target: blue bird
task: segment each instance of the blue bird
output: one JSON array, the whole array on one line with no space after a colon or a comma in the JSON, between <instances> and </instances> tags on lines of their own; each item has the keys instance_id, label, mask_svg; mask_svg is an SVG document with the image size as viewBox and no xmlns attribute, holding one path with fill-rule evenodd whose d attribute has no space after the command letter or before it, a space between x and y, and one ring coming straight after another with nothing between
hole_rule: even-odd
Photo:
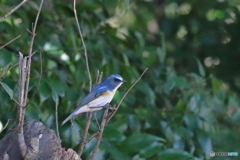
<instances>
[{"instance_id":1,"label":"blue bird","mask_svg":"<svg viewBox=\"0 0 240 160\"><path fill-rule=\"evenodd\" d=\"M96 111L101 109L107 104L111 102L114 96L117 89L125 82L126 82L123 78L123 77L117 74L111 74L103 81L95 87L93 89L83 100L78 106L62 123L62 125L74 117L75 117L81 113L86 112L91 112Z\"/></svg>"}]
</instances>

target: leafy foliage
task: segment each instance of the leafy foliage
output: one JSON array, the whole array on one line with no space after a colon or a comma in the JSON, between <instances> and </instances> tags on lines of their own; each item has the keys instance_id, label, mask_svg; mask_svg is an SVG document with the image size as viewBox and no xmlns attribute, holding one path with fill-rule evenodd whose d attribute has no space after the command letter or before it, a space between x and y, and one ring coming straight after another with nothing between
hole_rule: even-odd
<instances>
[{"instance_id":1,"label":"leafy foliage","mask_svg":"<svg viewBox=\"0 0 240 160\"><path fill-rule=\"evenodd\" d=\"M239 41L239 2L234 0L224 1L180 1L176 0L158 1L124 1L108 0L100 1L93 0L89 1L78 1L77 10L81 27L88 52L90 70L94 81L98 70L104 72L104 77L112 73L119 73L129 82L122 86L112 102L112 105L118 103L124 93L139 76L142 70L148 66L149 70L143 78L125 99L115 117L106 127L97 157L99 159L162 159L166 160L179 159L209 159L210 151L222 152L235 151L240 153L239 134L240 107L239 90ZM82 43L78 34L71 1L53 1L46 1L40 16L34 48L38 52L33 58L29 96L30 102L27 108L27 119L40 119L50 128L55 129L55 105L59 103L59 124L70 113L89 91L89 83ZM1 104L0 109L1 124L5 124L8 120L16 117L16 105L12 98L17 99L17 84L18 76L16 67L8 71L10 67L17 63L18 55L17 51L27 53L31 36L25 28L30 28L37 12L36 8L39 2L32 1L27 3L2 22L0 26L0 40L1 46L20 34L23 35L0 51L1 80L0 99ZM73 148L77 150L77 140L84 126L85 120L83 115L74 120L74 130L69 123L60 127L60 134L64 146ZM0 15L5 15L17 1L2 1L0 8ZM83 159L87 158L94 145L94 141L86 146ZM97 125L93 122L90 129L93 134L97 129ZM102 110L96 113L99 119L102 114ZM4 136L5 131L0 136Z\"/></svg>"}]
</instances>

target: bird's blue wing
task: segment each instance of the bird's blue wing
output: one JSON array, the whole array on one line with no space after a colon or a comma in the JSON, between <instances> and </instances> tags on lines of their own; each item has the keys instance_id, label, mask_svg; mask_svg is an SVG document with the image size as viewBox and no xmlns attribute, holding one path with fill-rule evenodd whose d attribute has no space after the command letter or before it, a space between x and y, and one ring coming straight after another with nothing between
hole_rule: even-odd
<instances>
[{"instance_id":1,"label":"bird's blue wing","mask_svg":"<svg viewBox=\"0 0 240 160\"><path fill-rule=\"evenodd\" d=\"M87 104L97 98L103 94L107 91L107 87L105 86L96 86L82 101L79 105L79 107L83 106Z\"/></svg>"},{"instance_id":2,"label":"bird's blue wing","mask_svg":"<svg viewBox=\"0 0 240 160\"><path fill-rule=\"evenodd\" d=\"M96 86L83 100L75 110L62 122L62 125L66 123L67 121L76 116L79 109L80 108L92 101L105 93L108 89L107 87L100 84L101 85Z\"/></svg>"}]
</instances>

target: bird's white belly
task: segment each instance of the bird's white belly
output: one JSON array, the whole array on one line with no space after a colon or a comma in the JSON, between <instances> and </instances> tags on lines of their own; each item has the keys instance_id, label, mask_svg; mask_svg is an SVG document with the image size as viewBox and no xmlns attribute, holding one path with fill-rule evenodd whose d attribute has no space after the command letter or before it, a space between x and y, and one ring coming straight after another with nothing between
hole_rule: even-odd
<instances>
[{"instance_id":1,"label":"bird's white belly","mask_svg":"<svg viewBox=\"0 0 240 160\"><path fill-rule=\"evenodd\" d=\"M113 91L106 91L108 92L100 96L94 100L83 106L77 110L75 114L76 114L76 115L84 112L88 112L97 111L99 110L108 103L110 103L114 96L115 90Z\"/></svg>"},{"instance_id":2,"label":"bird's white belly","mask_svg":"<svg viewBox=\"0 0 240 160\"><path fill-rule=\"evenodd\" d=\"M102 109L100 108L108 103L110 103L113 98L114 94L115 93L111 91L107 91L107 93L102 95L103 96L100 96L94 100L89 103L88 106L92 109L90 110L95 109L93 110L97 109L96 110Z\"/></svg>"}]
</instances>

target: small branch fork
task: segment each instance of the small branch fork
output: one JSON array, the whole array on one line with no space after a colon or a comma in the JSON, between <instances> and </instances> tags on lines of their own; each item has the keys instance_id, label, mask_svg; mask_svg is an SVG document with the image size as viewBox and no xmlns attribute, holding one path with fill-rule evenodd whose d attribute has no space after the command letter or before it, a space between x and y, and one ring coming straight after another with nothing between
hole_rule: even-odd
<instances>
[{"instance_id":1,"label":"small branch fork","mask_svg":"<svg viewBox=\"0 0 240 160\"><path fill-rule=\"evenodd\" d=\"M103 132L106 125L115 114L120 106L122 102L130 91L140 80L144 74L148 69L149 68L146 68L141 75L132 85L127 91L122 98L116 108L115 106L112 107L108 106L106 110L105 110L103 115L101 124L100 129L99 131L94 134L95 135L97 136L97 139L93 152L92 152L90 160L94 160L94 158L96 154L99 147L99 145L101 141ZM108 113L109 109L110 109L113 108L113 112ZM91 139L94 139L94 137L91 137Z\"/></svg>"},{"instance_id":2,"label":"small branch fork","mask_svg":"<svg viewBox=\"0 0 240 160\"><path fill-rule=\"evenodd\" d=\"M23 53L19 52L19 71L18 90L19 94L18 99L18 113L17 117L18 123L17 128L18 126L18 141L22 157L25 159L29 159L39 152L35 150L34 151L35 146L34 148L30 142L29 146L30 145L29 147L27 146L25 141L23 128L26 109L28 97L28 91L30 78L31 58L35 53L36 52L32 52L32 49L34 41L36 34L36 29L39 16L43 4L43 0L41 0L41 1L36 18L32 30L32 32L30 32L32 36L30 44L28 56L23 57Z\"/></svg>"},{"instance_id":3,"label":"small branch fork","mask_svg":"<svg viewBox=\"0 0 240 160\"><path fill-rule=\"evenodd\" d=\"M92 138L90 138L87 143L86 141L86 139L90 125L93 114L93 112L89 112L87 115L87 120L83 135L81 140L79 144L79 152L78 150L79 156L81 156L84 148L86 144L91 141L90 139ZM103 73L101 71L100 75L98 71L97 76L96 84L99 84L101 82L102 76ZM93 138L94 138L93 136L92 140Z\"/></svg>"},{"instance_id":4,"label":"small branch fork","mask_svg":"<svg viewBox=\"0 0 240 160\"><path fill-rule=\"evenodd\" d=\"M104 129L106 125L115 114L119 108L124 99L133 87L140 81L142 77L148 69L149 68L146 68L141 75L132 85L127 91L122 98L117 106L113 106L112 108L109 104L106 108L103 115L100 127L100 129L96 132L87 140L86 139L87 133L88 135L88 130L91 120L92 119L88 119L87 122L84 132L84 134L80 143L79 151L79 155L80 157L86 144L92 141L93 139L97 137L97 140L95 145L94 148L93 152L92 152L90 160L94 160L95 157L101 141ZM111 112L109 112L109 110L114 110ZM98 81L99 84L100 80L100 78ZM99 75L102 77L102 74ZM92 113L90 113L91 115L92 117Z\"/></svg>"},{"instance_id":5,"label":"small branch fork","mask_svg":"<svg viewBox=\"0 0 240 160\"><path fill-rule=\"evenodd\" d=\"M97 137L97 141L94 148L93 152L92 152L90 160L94 160L94 158L96 154L101 140L105 125L109 122L112 117L113 117L120 106L122 102L129 92L137 83L148 69L149 68L146 68L141 75L135 82L128 90L122 98L117 106L118 107L112 107L108 106L103 115L100 127L100 130L95 133L87 140L86 139L89 129L91 121L93 114L91 112L87 114L87 120L83 135L81 140L79 144L79 148L78 152L80 157L81 157L84 148L87 143L88 143L96 137ZM92 87L92 80L89 67L88 60L88 56L86 46L84 42L83 36L81 30L78 19L76 8L76 0L74 0L73 3L73 8L76 22L78 29L79 34L83 45L85 58L87 71L88 73L90 86L89 84L89 91L91 91ZM102 76L102 72L100 75L98 71L98 76L97 83L100 83ZM109 109L112 109L110 108L114 108L114 111L108 113Z\"/></svg>"}]
</instances>

